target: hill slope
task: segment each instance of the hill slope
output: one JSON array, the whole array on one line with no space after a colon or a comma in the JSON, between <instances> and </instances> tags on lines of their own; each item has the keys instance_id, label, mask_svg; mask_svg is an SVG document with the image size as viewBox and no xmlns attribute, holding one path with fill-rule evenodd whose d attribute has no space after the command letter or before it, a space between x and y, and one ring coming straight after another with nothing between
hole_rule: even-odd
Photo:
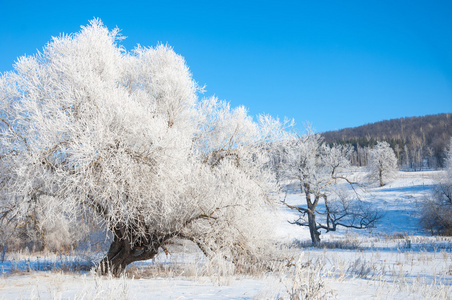
<instances>
[{"instance_id":1,"label":"hill slope","mask_svg":"<svg viewBox=\"0 0 452 300\"><path fill-rule=\"evenodd\" d=\"M322 134L326 143L337 143L341 144L348 143L354 146L357 153L354 163L357 165L365 165L367 161L365 153L365 148L374 146L377 141L387 141L395 151L401 166L417 169L425 167L435 168L443 166L445 150L452 135L452 114L448 113L432 115L417 117L409 117L382 121L353 128L348 128L340 130L326 132Z\"/></svg>"}]
</instances>

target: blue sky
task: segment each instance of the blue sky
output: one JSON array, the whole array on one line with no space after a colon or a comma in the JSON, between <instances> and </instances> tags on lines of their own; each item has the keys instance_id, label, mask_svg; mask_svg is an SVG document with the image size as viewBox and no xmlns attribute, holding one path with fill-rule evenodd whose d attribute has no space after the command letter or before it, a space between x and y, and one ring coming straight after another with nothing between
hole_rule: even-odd
<instances>
[{"instance_id":1,"label":"blue sky","mask_svg":"<svg viewBox=\"0 0 452 300\"><path fill-rule=\"evenodd\" d=\"M110 28L119 27L127 38L122 44L130 50L137 44L152 46L160 42L169 44L186 59L196 81L207 88L206 96L214 95L230 102L232 106L245 105L252 115L267 113L274 116L294 118L300 129L307 121L319 132L357 126L386 119L452 112L452 1L374 1L370 0L362 1L174 1L34 1L0 0L0 72L10 71L17 57L37 53L53 36L77 31L93 17L98 17Z\"/></svg>"}]
</instances>

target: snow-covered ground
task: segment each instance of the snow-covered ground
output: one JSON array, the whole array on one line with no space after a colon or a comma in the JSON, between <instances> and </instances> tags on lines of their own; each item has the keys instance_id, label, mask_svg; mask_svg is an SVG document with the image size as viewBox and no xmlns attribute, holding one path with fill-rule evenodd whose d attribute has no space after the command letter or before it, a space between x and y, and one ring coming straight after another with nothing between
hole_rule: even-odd
<instances>
[{"instance_id":1,"label":"snow-covered ground","mask_svg":"<svg viewBox=\"0 0 452 300\"><path fill-rule=\"evenodd\" d=\"M367 186L360 194L362 200L372 203L373 207L380 209L383 215L376 228L361 231L343 229L333 233L322 234L321 239L339 247L328 249L319 249L303 246L310 239L307 228L289 224L287 220L296 220L296 213L282 206L277 231L281 241L288 243L297 242L289 251L298 263L294 270L295 277L283 274L269 274L259 277L242 276L208 277L204 275L205 260L198 252L182 251L167 257L163 254L153 261L144 262L131 266L127 277L119 278L100 277L89 271L84 271L85 258L47 254L6 253L6 260L0 264L0 299L281 299L288 299L290 294L296 287L309 292L314 296L336 299L452 299L452 238L432 237L421 229L419 222L419 204L429 193L437 176L442 176L440 171L424 172L399 172L396 178L383 187ZM293 204L302 203L302 197L295 193L287 194L287 201ZM76 272L67 271L74 268L83 270ZM364 174L356 172L358 178Z\"/></svg>"}]
</instances>

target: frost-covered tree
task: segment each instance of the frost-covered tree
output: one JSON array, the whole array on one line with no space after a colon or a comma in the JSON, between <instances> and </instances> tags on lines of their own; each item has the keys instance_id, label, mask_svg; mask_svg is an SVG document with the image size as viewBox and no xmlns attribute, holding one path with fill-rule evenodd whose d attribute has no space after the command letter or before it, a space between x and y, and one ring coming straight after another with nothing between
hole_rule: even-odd
<instances>
[{"instance_id":1,"label":"frost-covered tree","mask_svg":"<svg viewBox=\"0 0 452 300\"><path fill-rule=\"evenodd\" d=\"M32 223L44 236L58 226L75 242L83 237L82 233L89 232L89 222L111 232L113 237L109 251L99 266L99 271L119 274L132 262L152 258L176 239L192 240L209 258L215 256L237 267L243 262L256 261L267 246L271 225L273 178L266 165L269 142L274 142L284 134L279 121L262 115L256 123L248 116L245 107L231 109L227 103L214 99L198 100L199 89L183 59L167 46L137 47L129 53L119 43L120 37L117 29L110 31L98 20L93 20L78 33L56 37L39 54L18 58L13 71L3 74L0 81L0 153L1 173L0 190L2 199L1 222L19 227Z\"/></svg>"},{"instance_id":2,"label":"frost-covered tree","mask_svg":"<svg viewBox=\"0 0 452 300\"><path fill-rule=\"evenodd\" d=\"M308 133L293 140L284 148L285 155L282 172L287 179L296 181L300 190L305 195L306 205L291 205L284 203L290 208L296 210L300 213L300 218L292 223L309 227L312 244L316 247L320 241L320 230L331 231L336 231L338 226L359 229L363 229L373 226L379 217L378 213L358 199L353 199L350 194L356 196L354 191L356 184L347 178L344 173L350 166L349 158L352 151L350 146L336 145L329 146L324 144L321 136L308 131ZM345 183L353 192L349 193L337 187L341 183Z\"/></svg>"},{"instance_id":3,"label":"frost-covered tree","mask_svg":"<svg viewBox=\"0 0 452 300\"><path fill-rule=\"evenodd\" d=\"M423 201L422 206L422 215L421 222L422 226L433 234L447 235L452 236L452 138L449 144L449 149L445 151L446 155L445 167L446 167L444 176L438 179L437 184L433 187L432 194Z\"/></svg>"},{"instance_id":4,"label":"frost-covered tree","mask_svg":"<svg viewBox=\"0 0 452 300\"><path fill-rule=\"evenodd\" d=\"M369 150L369 155L367 169L368 167L368 178L372 181L378 181L380 186L384 186L388 179L394 176L397 169L397 159L394 152L390 146L387 142L378 142L376 146Z\"/></svg>"},{"instance_id":5,"label":"frost-covered tree","mask_svg":"<svg viewBox=\"0 0 452 300\"><path fill-rule=\"evenodd\" d=\"M447 148L446 151L445 167L447 174L448 178L452 181L452 137L449 142L448 150Z\"/></svg>"}]
</instances>

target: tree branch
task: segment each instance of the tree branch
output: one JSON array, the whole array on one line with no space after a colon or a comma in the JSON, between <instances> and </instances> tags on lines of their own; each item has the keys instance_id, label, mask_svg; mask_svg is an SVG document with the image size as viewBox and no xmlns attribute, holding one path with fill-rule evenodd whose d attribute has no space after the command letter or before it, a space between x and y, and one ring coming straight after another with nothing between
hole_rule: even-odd
<instances>
[{"instance_id":1,"label":"tree branch","mask_svg":"<svg viewBox=\"0 0 452 300\"><path fill-rule=\"evenodd\" d=\"M0 117L0 121L6 124L9 130L17 137L23 142L26 147L29 152L30 150L27 140L15 131L14 129L5 119L1 118Z\"/></svg>"},{"instance_id":2,"label":"tree branch","mask_svg":"<svg viewBox=\"0 0 452 300\"><path fill-rule=\"evenodd\" d=\"M301 213L305 214L309 212L313 213L312 212L312 211L308 209L300 207L294 206L288 204L284 201L283 200L283 204L290 208L290 209L294 209Z\"/></svg>"}]
</instances>

